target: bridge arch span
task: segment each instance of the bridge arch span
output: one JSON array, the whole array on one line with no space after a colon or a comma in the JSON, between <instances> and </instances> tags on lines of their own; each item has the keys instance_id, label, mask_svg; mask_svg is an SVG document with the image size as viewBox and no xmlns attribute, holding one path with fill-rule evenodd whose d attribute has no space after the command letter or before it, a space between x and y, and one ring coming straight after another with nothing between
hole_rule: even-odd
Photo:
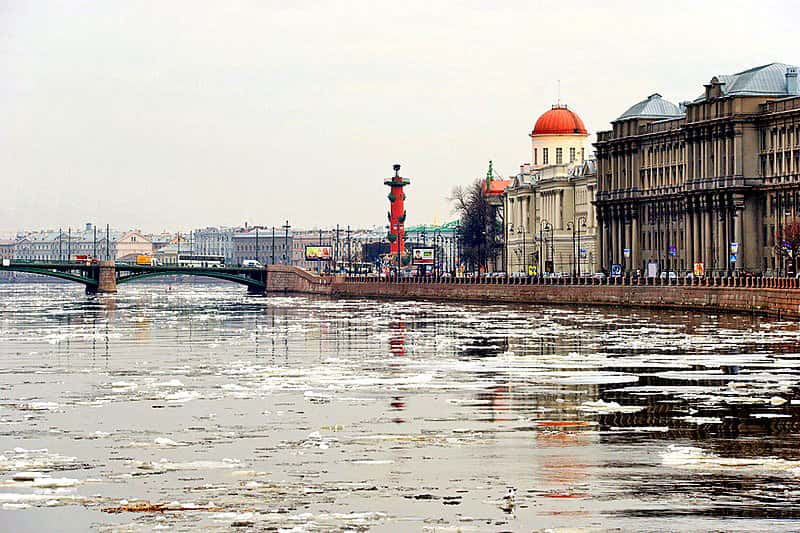
<instances>
[{"instance_id":1,"label":"bridge arch span","mask_svg":"<svg viewBox=\"0 0 800 533\"><path fill-rule=\"evenodd\" d=\"M174 275L188 275L200 277L205 277L232 282L247 286L251 292L264 292L266 289L266 282L252 277L225 272L215 272L210 270L170 269L141 272L134 272L120 276L116 279L118 284L144 279Z\"/></svg>"},{"instance_id":2,"label":"bridge arch span","mask_svg":"<svg viewBox=\"0 0 800 533\"><path fill-rule=\"evenodd\" d=\"M46 268L28 267L21 265L13 265L11 266L3 267L1 271L7 271L34 274L57 278L78 283L85 285L87 289L95 289L98 285L98 280L88 276L79 275L67 270L54 270Z\"/></svg>"}]
</instances>

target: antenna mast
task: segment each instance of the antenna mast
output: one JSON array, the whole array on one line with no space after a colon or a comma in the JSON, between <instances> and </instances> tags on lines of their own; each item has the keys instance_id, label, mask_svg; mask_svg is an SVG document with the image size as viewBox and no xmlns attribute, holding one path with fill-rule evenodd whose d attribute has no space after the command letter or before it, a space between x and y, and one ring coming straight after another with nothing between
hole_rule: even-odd
<instances>
[{"instance_id":1,"label":"antenna mast","mask_svg":"<svg viewBox=\"0 0 800 533\"><path fill-rule=\"evenodd\" d=\"M560 79L558 79L557 82L557 104L560 108Z\"/></svg>"}]
</instances>

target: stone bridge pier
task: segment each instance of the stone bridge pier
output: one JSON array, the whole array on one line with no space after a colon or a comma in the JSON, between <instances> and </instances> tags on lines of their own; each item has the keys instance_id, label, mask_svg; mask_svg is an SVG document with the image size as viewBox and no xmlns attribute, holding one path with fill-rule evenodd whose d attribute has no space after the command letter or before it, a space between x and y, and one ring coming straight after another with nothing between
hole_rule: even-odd
<instances>
[{"instance_id":1,"label":"stone bridge pier","mask_svg":"<svg viewBox=\"0 0 800 533\"><path fill-rule=\"evenodd\" d=\"M98 265L94 268L92 273L97 281L97 286L86 286L86 293L117 293L116 269L114 261L99 261Z\"/></svg>"}]
</instances>

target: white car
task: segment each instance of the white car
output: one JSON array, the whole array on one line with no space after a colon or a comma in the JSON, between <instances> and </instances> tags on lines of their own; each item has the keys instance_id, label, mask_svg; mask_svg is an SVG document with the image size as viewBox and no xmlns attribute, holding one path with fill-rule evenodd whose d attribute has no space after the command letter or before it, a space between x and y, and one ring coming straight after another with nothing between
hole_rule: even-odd
<instances>
[{"instance_id":1,"label":"white car","mask_svg":"<svg viewBox=\"0 0 800 533\"><path fill-rule=\"evenodd\" d=\"M249 268L260 268L264 266L257 260L243 260L242 263L242 267Z\"/></svg>"}]
</instances>

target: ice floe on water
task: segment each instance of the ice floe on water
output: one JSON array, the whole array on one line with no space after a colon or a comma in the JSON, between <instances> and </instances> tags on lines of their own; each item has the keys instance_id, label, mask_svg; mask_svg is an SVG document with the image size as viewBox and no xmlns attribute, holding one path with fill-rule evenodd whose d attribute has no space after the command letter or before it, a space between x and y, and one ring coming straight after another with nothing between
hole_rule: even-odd
<instances>
[{"instance_id":1,"label":"ice floe on water","mask_svg":"<svg viewBox=\"0 0 800 533\"><path fill-rule=\"evenodd\" d=\"M60 408L62 406L56 402L38 401L33 401L31 402L26 402L18 404L18 408L21 410L36 411L54 411Z\"/></svg>"},{"instance_id":2,"label":"ice floe on water","mask_svg":"<svg viewBox=\"0 0 800 533\"><path fill-rule=\"evenodd\" d=\"M77 457L63 455L56 453L51 453L47 448L39 449L27 449L19 447L0 453L0 472L21 471L46 472L58 470L76 469L79 465Z\"/></svg>"},{"instance_id":3,"label":"ice floe on water","mask_svg":"<svg viewBox=\"0 0 800 533\"><path fill-rule=\"evenodd\" d=\"M151 442L131 442L126 446L133 448L162 448L177 447L188 446L191 444L184 442L180 442L164 437L157 437Z\"/></svg>"},{"instance_id":4,"label":"ice floe on water","mask_svg":"<svg viewBox=\"0 0 800 533\"><path fill-rule=\"evenodd\" d=\"M670 445L662 454L662 463L666 466L677 468L684 468L696 470L722 470L747 476L753 476L763 472L776 473L781 473L793 476L800 476L800 461L769 457L746 457L724 456L693 446Z\"/></svg>"},{"instance_id":5,"label":"ice floe on water","mask_svg":"<svg viewBox=\"0 0 800 533\"><path fill-rule=\"evenodd\" d=\"M614 401L608 402L601 400L589 401L584 402L576 408L579 411L587 413L605 414L606 413L633 413L638 412L644 409L644 406L636 406L634 405L624 406Z\"/></svg>"},{"instance_id":6,"label":"ice floe on water","mask_svg":"<svg viewBox=\"0 0 800 533\"><path fill-rule=\"evenodd\" d=\"M242 467L242 463L237 459L232 459L226 458L219 461L210 460L178 461L171 461L165 458L158 461L137 461L133 463L134 467L140 470L159 472L163 472L187 470L203 470L226 469L234 469Z\"/></svg>"},{"instance_id":7,"label":"ice floe on water","mask_svg":"<svg viewBox=\"0 0 800 533\"><path fill-rule=\"evenodd\" d=\"M84 298L83 294L60 287L0 288L0 296L17 307L12 315L0 315L4 402L0 402L0 474L0 506L17 514L70 505L84 505L93 518L76 518L85 529L142 530L405 531L576 529L665 530L679 517L687 529L772 529L747 518L713 513L722 493L738 502L736 508L765 513L764 494L795 490L800 370L800 330L796 324L765 319L682 312L404 301L341 300L299 297L249 298L236 285L131 284L113 298ZM729 484L731 474L753 477L753 484Z\"/></svg>"}]
</instances>

